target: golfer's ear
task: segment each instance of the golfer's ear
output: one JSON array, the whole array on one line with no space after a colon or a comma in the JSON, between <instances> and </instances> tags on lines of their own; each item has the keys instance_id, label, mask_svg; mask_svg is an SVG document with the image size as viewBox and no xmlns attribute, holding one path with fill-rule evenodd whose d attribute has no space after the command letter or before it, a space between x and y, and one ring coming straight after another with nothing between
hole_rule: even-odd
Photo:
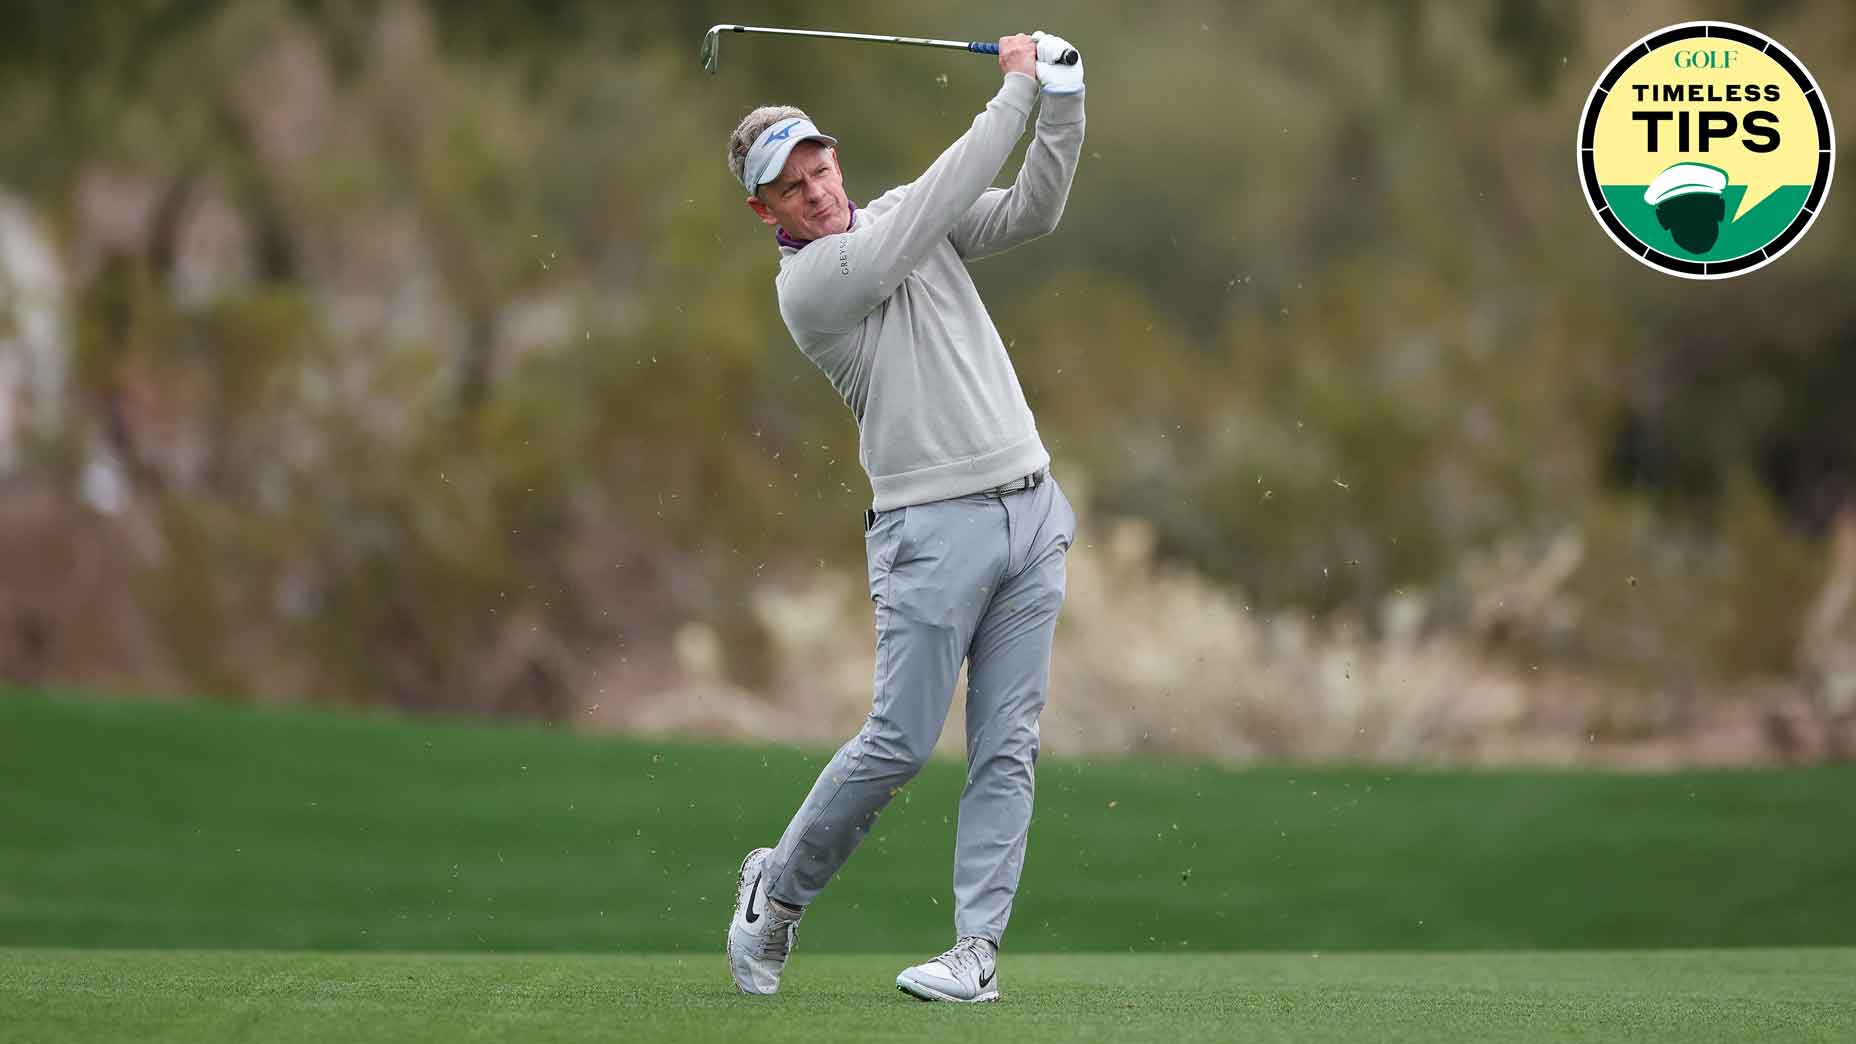
<instances>
[{"instance_id":1,"label":"golfer's ear","mask_svg":"<svg viewBox=\"0 0 1856 1044\"><path fill-rule=\"evenodd\" d=\"M748 196L745 201L747 205L759 218L764 224L771 225L777 224L777 220L772 214L765 203L755 196Z\"/></svg>"}]
</instances>

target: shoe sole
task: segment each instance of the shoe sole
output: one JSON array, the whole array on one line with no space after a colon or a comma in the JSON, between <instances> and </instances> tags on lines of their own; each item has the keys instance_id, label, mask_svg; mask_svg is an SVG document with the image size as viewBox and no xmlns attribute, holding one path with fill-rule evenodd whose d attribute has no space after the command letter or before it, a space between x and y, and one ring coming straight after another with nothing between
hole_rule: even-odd
<instances>
[{"instance_id":1,"label":"shoe sole","mask_svg":"<svg viewBox=\"0 0 1856 1044\"><path fill-rule=\"evenodd\" d=\"M898 990L922 1002L975 1003L991 1003L999 1000L999 992L995 989L981 994L973 998L960 998L943 993L923 984L898 978L897 983Z\"/></svg>"}]
</instances>

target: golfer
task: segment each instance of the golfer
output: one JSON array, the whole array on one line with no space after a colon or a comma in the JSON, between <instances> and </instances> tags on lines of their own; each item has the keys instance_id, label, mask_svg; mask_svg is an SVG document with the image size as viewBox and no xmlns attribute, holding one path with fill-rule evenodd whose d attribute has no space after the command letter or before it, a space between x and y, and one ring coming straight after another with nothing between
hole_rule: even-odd
<instances>
[{"instance_id":1,"label":"golfer","mask_svg":"<svg viewBox=\"0 0 1856 1044\"><path fill-rule=\"evenodd\" d=\"M1082 63L1056 64L1071 45L1042 32L999 40L1003 84L966 132L916 179L858 208L846 197L836 145L798 108L765 106L747 114L730 138L729 167L748 192L747 205L775 232L781 255L776 284L780 313L799 348L832 382L860 424L860 456L875 495L864 517L869 582L877 629L873 707L863 727L827 764L774 848L756 848L743 859L727 947L733 980L747 994L776 993L803 914L853 852L891 798L924 766L945 724L963 660L968 666L966 784L960 800L953 879L956 946L898 975L897 987L923 1000L989 1001L998 999L997 955L1020 878L1032 810L1039 729L1075 516L1058 485L1010 359L965 266L1054 231L1064 208L1084 134ZM1023 132L1042 91L1034 139L1011 189L989 188Z\"/></svg>"}]
</instances>

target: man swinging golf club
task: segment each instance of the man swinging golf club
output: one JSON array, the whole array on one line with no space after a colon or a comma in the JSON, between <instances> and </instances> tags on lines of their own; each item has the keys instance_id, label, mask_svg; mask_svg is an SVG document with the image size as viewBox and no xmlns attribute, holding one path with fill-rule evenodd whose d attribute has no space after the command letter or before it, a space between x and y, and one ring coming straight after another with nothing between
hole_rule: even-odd
<instances>
[{"instance_id":1,"label":"man swinging golf club","mask_svg":"<svg viewBox=\"0 0 1856 1044\"><path fill-rule=\"evenodd\" d=\"M1042 32L998 41L1003 83L969 129L917 178L858 209L846 197L835 145L800 109L764 106L748 114L732 134L728 160L756 215L775 230L781 257L776 283L780 312L798 348L828 376L859 422L861 459L875 496L864 517L869 581L878 626L873 707L862 729L830 760L774 848L755 848L742 862L727 947L733 980L747 994L776 993L804 911L845 863L890 799L921 769L941 734L963 660L968 664L966 784L960 800L954 872L956 946L899 974L897 987L920 999L971 1002L998 999L997 955L1019 882L1033 805L1034 772L1055 627L1065 592L1065 559L1077 521L1056 481L1012 364L965 266L1053 231L1065 206L1084 133L1082 65L1067 42ZM1021 135L1042 87L1033 142L1011 189L989 188Z\"/></svg>"}]
</instances>

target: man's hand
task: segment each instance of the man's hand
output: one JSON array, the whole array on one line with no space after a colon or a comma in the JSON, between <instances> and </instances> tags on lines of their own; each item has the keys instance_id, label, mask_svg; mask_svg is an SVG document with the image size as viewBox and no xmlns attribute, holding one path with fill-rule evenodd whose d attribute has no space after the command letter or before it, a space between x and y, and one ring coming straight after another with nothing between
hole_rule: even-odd
<instances>
[{"instance_id":1,"label":"man's hand","mask_svg":"<svg viewBox=\"0 0 1856 1044\"><path fill-rule=\"evenodd\" d=\"M1036 78L1038 74L1038 60L1037 41L1031 36L1020 34L1000 38L998 42L999 50L999 62L1003 74L1018 72Z\"/></svg>"},{"instance_id":2,"label":"man's hand","mask_svg":"<svg viewBox=\"0 0 1856 1044\"><path fill-rule=\"evenodd\" d=\"M1063 38L1038 30L1029 37L1036 42L1036 75L1045 92L1051 94L1072 94L1083 90L1083 66L1079 51ZM1076 57L1073 64L1059 64L1062 58L1073 51Z\"/></svg>"}]
</instances>

